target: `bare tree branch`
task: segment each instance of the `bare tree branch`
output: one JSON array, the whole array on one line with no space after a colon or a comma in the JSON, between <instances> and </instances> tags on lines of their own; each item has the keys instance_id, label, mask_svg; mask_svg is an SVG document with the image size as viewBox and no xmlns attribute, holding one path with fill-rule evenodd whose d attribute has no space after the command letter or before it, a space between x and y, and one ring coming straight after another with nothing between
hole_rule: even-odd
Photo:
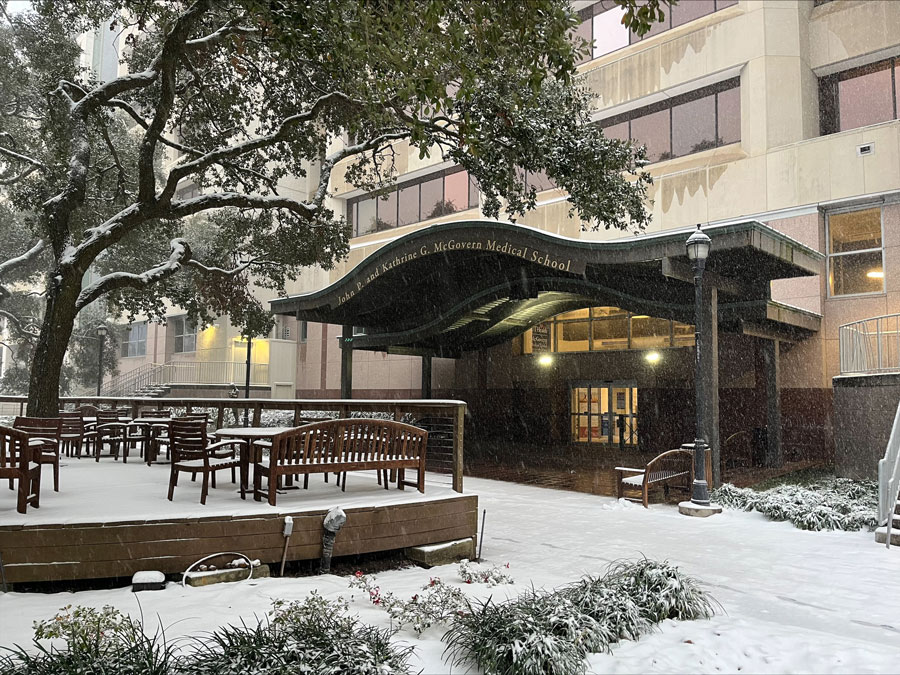
<instances>
[{"instance_id":1,"label":"bare tree branch","mask_svg":"<svg viewBox=\"0 0 900 675\"><path fill-rule=\"evenodd\" d=\"M214 32L204 37L186 41L185 46L193 50L206 48L215 45L231 35L251 35L259 33L258 29L251 27L241 26L237 25L238 19L229 22Z\"/></svg>"},{"instance_id":2,"label":"bare tree branch","mask_svg":"<svg viewBox=\"0 0 900 675\"><path fill-rule=\"evenodd\" d=\"M42 162L26 155L16 152L9 148L0 145L0 154L9 158L14 161L28 164L32 166L43 170L47 169L46 165ZM5 136L9 136L9 134L4 134Z\"/></svg>"},{"instance_id":3,"label":"bare tree branch","mask_svg":"<svg viewBox=\"0 0 900 675\"><path fill-rule=\"evenodd\" d=\"M36 329L37 323L35 317L27 317L27 322L14 314L4 309L0 309L0 316L6 317L18 333L28 338L37 338L39 333Z\"/></svg>"},{"instance_id":4,"label":"bare tree branch","mask_svg":"<svg viewBox=\"0 0 900 675\"><path fill-rule=\"evenodd\" d=\"M30 249L21 255L8 259L0 264L0 278L9 271L28 262L38 255L44 249L45 245L44 239L39 241Z\"/></svg>"}]
</instances>

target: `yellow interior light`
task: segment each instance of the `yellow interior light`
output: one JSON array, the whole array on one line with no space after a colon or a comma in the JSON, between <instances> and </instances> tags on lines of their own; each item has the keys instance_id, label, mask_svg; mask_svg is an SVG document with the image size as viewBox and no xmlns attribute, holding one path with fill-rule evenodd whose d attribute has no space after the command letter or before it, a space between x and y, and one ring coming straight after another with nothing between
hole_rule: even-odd
<instances>
[{"instance_id":1,"label":"yellow interior light","mask_svg":"<svg viewBox=\"0 0 900 675\"><path fill-rule=\"evenodd\" d=\"M548 354L542 354L538 359L538 363L542 366L547 367L553 364L553 359L552 355Z\"/></svg>"},{"instance_id":2,"label":"yellow interior light","mask_svg":"<svg viewBox=\"0 0 900 675\"><path fill-rule=\"evenodd\" d=\"M647 353L646 353L644 357L647 362L651 364L655 364L661 360L661 354L657 351L652 351Z\"/></svg>"}]
</instances>

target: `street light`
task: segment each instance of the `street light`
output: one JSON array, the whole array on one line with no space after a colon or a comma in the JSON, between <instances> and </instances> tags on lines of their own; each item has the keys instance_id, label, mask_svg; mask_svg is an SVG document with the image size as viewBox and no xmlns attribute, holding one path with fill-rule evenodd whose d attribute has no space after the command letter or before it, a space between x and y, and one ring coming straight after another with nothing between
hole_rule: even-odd
<instances>
[{"instance_id":1,"label":"street light","mask_svg":"<svg viewBox=\"0 0 900 675\"><path fill-rule=\"evenodd\" d=\"M705 455L706 443L703 437L703 410L704 406L702 381L701 356L701 347L703 343L702 278L711 244L710 238L702 232L698 223L697 230L693 232L686 242L686 250L693 269L695 292L695 397L696 419L693 466L694 472L691 503L698 506L710 506L709 492L705 472Z\"/></svg>"},{"instance_id":2,"label":"street light","mask_svg":"<svg viewBox=\"0 0 900 675\"><path fill-rule=\"evenodd\" d=\"M99 324L96 329L96 334L99 340L98 370L97 385L97 396L99 397L101 393L101 388L103 376L103 356L105 343L105 339L108 333L108 328L103 324Z\"/></svg>"}]
</instances>

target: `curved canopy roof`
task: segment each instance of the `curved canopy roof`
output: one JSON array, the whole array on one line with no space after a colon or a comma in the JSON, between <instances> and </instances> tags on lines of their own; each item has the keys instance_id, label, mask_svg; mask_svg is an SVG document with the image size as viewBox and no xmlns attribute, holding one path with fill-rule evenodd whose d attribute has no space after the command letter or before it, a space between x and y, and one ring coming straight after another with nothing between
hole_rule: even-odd
<instances>
[{"instance_id":1,"label":"curved canopy roof","mask_svg":"<svg viewBox=\"0 0 900 675\"><path fill-rule=\"evenodd\" d=\"M366 335L354 336L351 348L449 356L507 341L533 325L562 312L593 305L612 305L643 314L692 323L694 295L691 267L684 251L689 229L602 242L571 239L517 224L481 220L444 223L417 230L387 243L330 286L315 292L271 301L274 312L313 321L366 327ZM822 274L824 256L757 221L704 227L713 242L704 278L719 289L719 316L722 329L775 332L784 339L797 339L819 328L819 316L770 301L770 280Z\"/></svg>"}]
</instances>

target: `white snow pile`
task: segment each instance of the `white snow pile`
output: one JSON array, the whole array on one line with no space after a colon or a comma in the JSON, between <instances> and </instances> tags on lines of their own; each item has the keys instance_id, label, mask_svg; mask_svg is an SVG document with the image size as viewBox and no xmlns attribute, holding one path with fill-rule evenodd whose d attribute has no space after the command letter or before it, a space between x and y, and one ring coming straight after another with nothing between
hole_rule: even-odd
<instances>
[{"instance_id":1,"label":"white snow pile","mask_svg":"<svg viewBox=\"0 0 900 675\"><path fill-rule=\"evenodd\" d=\"M711 493L712 500L727 508L748 511L757 511L775 521L788 521L800 529L817 531L822 530L843 530L854 531L862 529L873 530L877 525L877 484L872 481L857 481L833 477L824 477L803 486L787 484L760 492L747 488L738 488L728 482Z\"/></svg>"}]
</instances>

